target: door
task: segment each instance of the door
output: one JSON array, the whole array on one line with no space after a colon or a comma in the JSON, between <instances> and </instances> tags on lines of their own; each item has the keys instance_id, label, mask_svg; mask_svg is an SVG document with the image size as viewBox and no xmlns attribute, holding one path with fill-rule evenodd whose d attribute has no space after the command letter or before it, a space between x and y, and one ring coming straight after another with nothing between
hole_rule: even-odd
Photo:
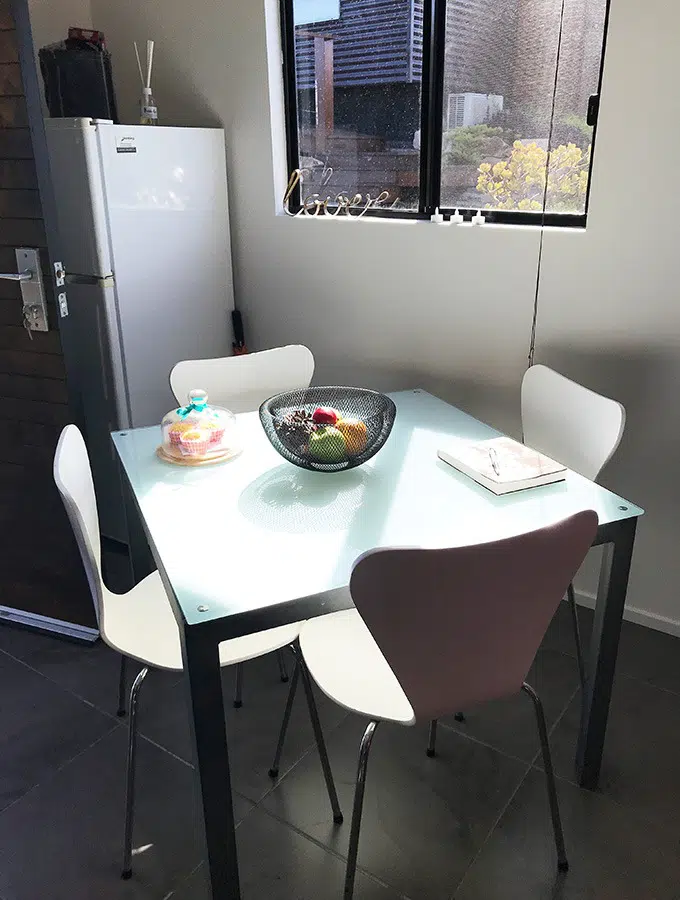
<instances>
[{"instance_id":1,"label":"door","mask_svg":"<svg viewBox=\"0 0 680 900\"><path fill-rule=\"evenodd\" d=\"M0 272L16 272L15 248L24 247L38 248L45 288L49 331L30 333L24 328L20 284L0 279L0 620L67 633L87 639L97 637L93 606L75 542L52 478L52 458L61 427L79 419L75 373L70 370L68 317L60 319L55 302L55 262L60 260L53 201L46 158L45 138L26 0L0 0Z\"/></svg>"}]
</instances>

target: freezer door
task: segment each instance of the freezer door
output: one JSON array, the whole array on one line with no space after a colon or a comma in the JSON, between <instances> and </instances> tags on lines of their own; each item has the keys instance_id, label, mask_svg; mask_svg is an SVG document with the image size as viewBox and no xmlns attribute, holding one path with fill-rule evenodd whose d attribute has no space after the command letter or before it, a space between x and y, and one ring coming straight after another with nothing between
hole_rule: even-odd
<instances>
[{"instance_id":1,"label":"freezer door","mask_svg":"<svg viewBox=\"0 0 680 900\"><path fill-rule=\"evenodd\" d=\"M97 130L102 167L121 338L132 426L155 425L175 403L167 381L173 364L182 359L222 356L230 353L230 314L233 304L225 156L223 130L215 129L98 125Z\"/></svg>"},{"instance_id":2,"label":"freezer door","mask_svg":"<svg viewBox=\"0 0 680 900\"><path fill-rule=\"evenodd\" d=\"M121 477L118 462L110 435L111 431L127 427L128 417L125 405L125 391L119 382L121 368L115 330L109 326L115 315L115 293L112 286L70 284L68 293L69 313L74 341L74 352L85 424L85 436L92 467L102 534L123 542L127 541Z\"/></svg>"},{"instance_id":3,"label":"freezer door","mask_svg":"<svg viewBox=\"0 0 680 900\"><path fill-rule=\"evenodd\" d=\"M58 222L64 264L68 273L103 277L111 274L112 268L109 247L96 129L89 119L45 119L51 178L56 197Z\"/></svg>"}]
</instances>

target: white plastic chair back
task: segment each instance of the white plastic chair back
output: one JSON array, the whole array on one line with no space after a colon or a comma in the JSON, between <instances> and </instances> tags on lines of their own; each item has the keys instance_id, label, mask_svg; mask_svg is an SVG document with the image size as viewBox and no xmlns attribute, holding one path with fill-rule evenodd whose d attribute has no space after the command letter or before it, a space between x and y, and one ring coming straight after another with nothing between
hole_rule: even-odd
<instances>
[{"instance_id":1,"label":"white plastic chair back","mask_svg":"<svg viewBox=\"0 0 680 900\"><path fill-rule=\"evenodd\" d=\"M594 481L619 446L625 425L625 409L620 403L595 392L542 365L534 365L527 370L522 381L521 406L524 442L529 446L553 458L589 479Z\"/></svg>"},{"instance_id":2,"label":"white plastic chair back","mask_svg":"<svg viewBox=\"0 0 680 900\"><path fill-rule=\"evenodd\" d=\"M258 409L262 402L279 393L308 387L314 371L314 358L310 350L302 345L289 345L281 347L239 356L177 362L170 374L170 386L179 404L185 405L189 391L196 388L208 391L209 403L230 409L234 413L250 412Z\"/></svg>"},{"instance_id":3,"label":"white plastic chair back","mask_svg":"<svg viewBox=\"0 0 680 900\"><path fill-rule=\"evenodd\" d=\"M54 479L60 494L73 530L85 569L94 604L98 624L101 628L103 620L104 587L101 572L101 551L98 513L88 453L82 436L77 426L70 424L62 430L55 453L53 469Z\"/></svg>"}]
</instances>

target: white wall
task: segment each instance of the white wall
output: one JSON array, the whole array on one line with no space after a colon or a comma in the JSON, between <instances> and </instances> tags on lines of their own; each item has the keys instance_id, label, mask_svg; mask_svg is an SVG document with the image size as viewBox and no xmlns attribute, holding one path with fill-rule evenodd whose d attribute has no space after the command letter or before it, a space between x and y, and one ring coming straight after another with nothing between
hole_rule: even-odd
<instances>
[{"instance_id":1,"label":"white wall","mask_svg":"<svg viewBox=\"0 0 680 900\"><path fill-rule=\"evenodd\" d=\"M680 25L680 9L661 0L613 0L611 10L604 83L595 155L591 210L585 234L546 234L538 336L539 358L623 401L627 409L627 425L621 449L604 480L648 510L641 522L629 596L631 605L672 622L643 620L679 634L680 606L680 475L677 470L680 453L680 263L675 216L680 199L680 184L665 177L680 139L677 88L680 77L677 36Z\"/></svg>"},{"instance_id":2,"label":"white wall","mask_svg":"<svg viewBox=\"0 0 680 900\"><path fill-rule=\"evenodd\" d=\"M28 0L34 43L36 51L47 44L66 39L69 26L92 28L92 14L89 0Z\"/></svg>"},{"instance_id":3,"label":"white wall","mask_svg":"<svg viewBox=\"0 0 680 900\"><path fill-rule=\"evenodd\" d=\"M421 384L503 428L517 431L519 386L527 354L538 250L538 231L531 228L440 229L427 223L304 221L275 216L279 186L274 187L269 80L271 76L277 122L280 91L277 54L268 61L265 2L272 11L276 0L144 0L92 0L93 21L105 31L112 51L121 113L134 121L139 90L131 40L157 40L155 90L161 119L169 124L223 124L227 132L236 295L254 348L297 340L310 344L318 361L317 379L352 381L383 387ZM680 9L661 0L614 0L589 221L586 233L547 232L545 240L540 298L538 358L619 398L629 409L629 427L619 456L605 477L610 486L648 509L640 529L629 602L649 624L680 631L680 527L674 514L680 480L674 473L680 435L675 387L680 370L680 320L676 300L680 254L675 248L671 211L680 199L680 189L668 164L680 139L676 87L680 74L673 38L680 26Z\"/></svg>"}]
</instances>

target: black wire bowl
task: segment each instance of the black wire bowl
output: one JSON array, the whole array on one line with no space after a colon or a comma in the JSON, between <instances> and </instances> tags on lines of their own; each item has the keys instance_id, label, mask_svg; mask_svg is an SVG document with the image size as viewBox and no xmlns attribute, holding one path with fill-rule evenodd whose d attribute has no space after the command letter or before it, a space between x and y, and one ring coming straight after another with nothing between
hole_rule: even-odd
<instances>
[{"instance_id":1,"label":"black wire bowl","mask_svg":"<svg viewBox=\"0 0 680 900\"><path fill-rule=\"evenodd\" d=\"M284 459L303 469L325 472L344 471L363 464L377 453L385 443L392 429L396 414L396 407L392 400L382 393L362 388L335 386L325 386L285 392L268 399L260 406L259 413L264 430L272 445ZM315 417L315 412L321 408L338 413L338 422L332 423L332 413Z\"/></svg>"}]
</instances>

